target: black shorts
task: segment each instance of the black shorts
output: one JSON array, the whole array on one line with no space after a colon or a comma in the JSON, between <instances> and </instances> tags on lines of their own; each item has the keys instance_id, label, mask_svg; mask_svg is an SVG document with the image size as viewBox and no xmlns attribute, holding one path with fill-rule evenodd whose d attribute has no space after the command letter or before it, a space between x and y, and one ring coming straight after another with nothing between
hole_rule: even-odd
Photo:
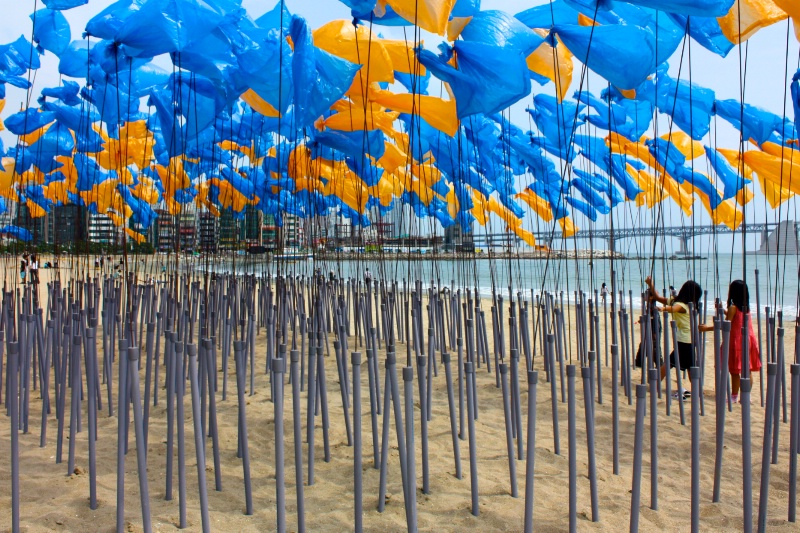
<instances>
[{"instance_id":1,"label":"black shorts","mask_svg":"<svg viewBox=\"0 0 800 533\"><path fill-rule=\"evenodd\" d=\"M677 342L679 362L681 370L687 370L694 365L694 359L692 347L690 343ZM670 355L670 368L676 367L675 360L675 350Z\"/></svg>"}]
</instances>

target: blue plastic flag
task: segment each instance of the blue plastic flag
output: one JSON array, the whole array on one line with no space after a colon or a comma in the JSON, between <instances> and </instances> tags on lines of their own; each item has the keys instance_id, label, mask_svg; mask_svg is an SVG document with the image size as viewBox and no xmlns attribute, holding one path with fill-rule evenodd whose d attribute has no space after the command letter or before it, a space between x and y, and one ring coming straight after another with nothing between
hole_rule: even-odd
<instances>
[{"instance_id":1,"label":"blue plastic flag","mask_svg":"<svg viewBox=\"0 0 800 533\"><path fill-rule=\"evenodd\" d=\"M769 140L773 132L780 129L783 122L782 118L768 111L749 104L742 104L735 100L716 100L714 108L717 115L725 120L741 131L745 140L753 140L760 145Z\"/></svg>"},{"instance_id":2,"label":"blue plastic flag","mask_svg":"<svg viewBox=\"0 0 800 533\"><path fill-rule=\"evenodd\" d=\"M89 0L42 0L43 4L49 8L55 10L67 10L87 4Z\"/></svg>"},{"instance_id":3,"label":"blue plastic flag","mask_svg":"<svg viewBox=\"0 0 800 533\"><path fill-rule=\"evenodd\" d=\"M16 113L8 117L4 122L5 126L12 134L19 135L26 135L35 131L42 127L52 123L55 119L55 114L47 111L42 111L38 108L28 108L27 110Z\"/></svg>"},{"instance_id":4,"label":"blue plastic flag","mask_svg":"<svg viewBox=\"0 0 800 533\"><path fill-rule=\"evenodd\" d=\"M27 242L31 241L33 238L33 236L29 230L18 226L12 225L7 225L0 229L0 234L7 235L15 238L22 241Z\"/></svg>"},{"instance_id":5,"label":"blue plastic flag","mask_svg":"<svg viewBox=\"0 0 800 533\"><path fill-rule=\"evenodd\" d=\"M59 11L48 9L42 9L37 11L30 16L33 22L33 40L41 45L42 48L53 53L58 56L65 51L70 42L71 36L70 26L63 14Z\"/></svg>"},{"instance_id":6,"label":"blue plastic flag","mask_svg":"<svg viewBox=\"0 0 800 533\"><path fill-rule=\"evenodd\" d=\"M626 0L626 2L648 8L665 12L695 17L723 17L728 13L733 5L735 0Z\"/></svg>"},{"instance_id":7,"label":"blue plastic flag","mask_svg":"<svg viewBox=\"0 0 800 533\"><path fill-rule=\"evenodd\" d=\"M417 54L420 62L432 71L433 75L449 84L456 98L457 114L460 119L478 113L491 114L506 108L528 95L531 89L529 70L523 54L494 46L475 42L457 41L453 49L445 44L441 45L442 54L438 56L427 50L418 50ZM454 51L458 60L458 69L452 68L448 63Z\"/></svg>"},{"instance_id":8,"label":"blue plastic flag","mask_svg":"<svg viewBox=\"0 0 800 533\"><path fill-rule=\"evenodd\" d=\"M526 57L543 43L544 39L517 19L502 11L488 10L476 13L462 31L460 37L466 41L473 41L519 51Z\"/></svg>"},{"instance_id":9,"label":"blue plastic flag","mask_svg":"<svg viewBox=\"0 0 800 533\"><path fill-rule=\"evenodd\" d=\"M733 197L746 185L751 181L743 177L738 174L737 170L732 167L724 157L715 150L705 145L705 152L708 159L718 178L723 184L723 201Z\"/></svg>"}]
</instances>

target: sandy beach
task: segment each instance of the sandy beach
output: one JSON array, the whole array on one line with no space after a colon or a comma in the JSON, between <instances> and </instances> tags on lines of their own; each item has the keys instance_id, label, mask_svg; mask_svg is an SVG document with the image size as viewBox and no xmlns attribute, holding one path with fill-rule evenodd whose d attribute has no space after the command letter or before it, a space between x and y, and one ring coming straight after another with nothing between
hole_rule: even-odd
<instances>
[{"instance_id":1,"label":"sandy beach","mask_svg":"<svg viewBox=\"0 0 800 533\"><path fill-rule=\"evenodd\" d=\"M432 418L429 426L430 494L422 494L419 405L414 409L419 529L423 531L522 531L525 487L525 461L517 461L519 498L510 495L502 396L484 365L477 373L479 416L476 424L480 517L470 515L470 481L467 440L460 441L463 479L456 479L444 372L434 379ZM111 531L115 530L117 418L108 416L107 406L98 414L98 510L88 508L87 427L78 435L75 471L68 473L66 463L55 464L56 410L48 418L47 446L39 448L41 405L39 390L31 392L30 433L20 435L22 531ZM274 531L276 523L274 404L269 401L269 377L264 372L266 337L262 328L256 342L255 395L246 398L255 514L245 516L242 464L237 457L237 412L233 363L229 364L229 399L217 397L223 491L215 492L210 439L206 442L210 524L215 531ZM598 487L600 520L592 523L582 382L577 380L578 531L620 531L629 528L635 409L620 392L620 475L612 473L611 366L603 368L603 404L595 406ZM649 405L645 428L640 529L644 531L690 531L690 402L686 402L687 425L682 427L674 401L671 417L666 417L664 398L658 400L659 510L651 510ZM322 461L321 419L317 416L315 484L305 487L306 528L310 531L351 531L353 527L353 448L347 445L335 358L325 360L329 394L331 462ZM742 494L741 405L735 405L727 417L720 503L712 503L715 429L712 334L707 334L705 412L700 422L701 446L701 531L742 531ZM550 385L545 382L541 357L536 356L535 367L539 372L535 453L535 502L534 529L538 531L565 531L568 523L567 403L558 402L562 454L554 455ZM390 449L387 505L383 514L377 511L379 473L373 466L366 365L362 373L364 460L364 526L367 531L403 531L406 527L397 448ZM151 410L147 459L153 527L158 531L174 531L178 523L177 477L172 501L165 501L166 420L162 372L159 405ZM778 461L771 469L767 529L771 531L797 531L797 526L787 522L789 425L781 423ZM287 529L297 531L291 389L287 384L284 418ZM185 395L188 514L188 531L201 529L190 394ZM9 418L3 416L0 429L0 531L11 528ZM126 518L128 531L142 530L134 435L126 459ZM764 411L760 408L758 376L754 376L752 418L754 514L758 513ZM527 384L522 383L523 426L527 426ZM793 355L794 330L786 330L787 359ZM40 270L42 295L54 270ZM302 417L305 435L306 393L302 392ZM399 364L404 364L405 344L399 344ZM58 272L66 280L69 271L64 264ZM490 321L489 300L482 303ZM308 446L303 438L304 469ZM389 441L397 444L393 430ZM350 338L351 351L357 339Z\"/></svg>"}]
</instances>

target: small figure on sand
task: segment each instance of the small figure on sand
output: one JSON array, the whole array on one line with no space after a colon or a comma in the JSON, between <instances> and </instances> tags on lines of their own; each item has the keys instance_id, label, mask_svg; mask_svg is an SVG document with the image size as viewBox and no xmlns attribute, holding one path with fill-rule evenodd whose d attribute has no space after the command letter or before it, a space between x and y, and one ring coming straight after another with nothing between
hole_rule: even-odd
<instances>
[{"instance_id":1,"label":"small figure on sand","mask_svg":"<svg viewBox=\"0 0 800 533\"><path fill-rule=\"evenodd\" d=\"M26 277L28 268L28 257L27 253L24 253L20 262L20 273L21 283L24 285L26 281Z\"/></svg>"}]
</instances>

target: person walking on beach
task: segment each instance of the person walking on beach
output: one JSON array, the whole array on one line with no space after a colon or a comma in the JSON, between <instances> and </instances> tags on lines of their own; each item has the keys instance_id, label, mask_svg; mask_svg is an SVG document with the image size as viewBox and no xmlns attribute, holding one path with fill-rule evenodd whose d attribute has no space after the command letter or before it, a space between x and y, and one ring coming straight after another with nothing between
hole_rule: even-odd
<instances>
[{"instance_id":1,"label":"person walking on beach","mask_svg":"<svg viewBox=\"0 0 800 533\"><path fill-rule=\"evenodd\" d=\"M660 295L654 285L650 276L645 279L651 299L663 305L661 308L657 308L657 312L669 312L676 323L677 329L677 346L669 356L669 368L674 367L677 359L682 370L686 370L695 365L692 347L692 335L689 304L692 304L696 310L702 291L700 285L692 280L686 281L680 289L675 297L666 298ZM685 399L690 397L690 392L684 389L676 396ZM661 368L661 379L665 379L667 372L667 365L663 364Z\"/></svg>"},{"instance_id":2,"label":"person walking on beach","mask_svg":"<svg viewBox=\"0 0 800 533\"><path fill-rule=\"evenodd\" d=\"M21 283L24 285L26 281L26 276L28 268L28 255L23 253L20 263L20 273Z\"/></svg>"},{"instance_id":3,"label":"person walking on beach","mask_svg":"<svg viewBox=\"0 0 800 533\"><path fill-rule=\"evenodd\" d=\"M749 292L746 283L742 280L734 280L729 287L727 302L728 307L724 319L731 322L731 331L729 344L728 357L729 372L731 376L731 403L737 403L739 399L740 377L742 368L743 342L742 332L745 314L749 317ZM749 362L751 372L758 372L762 367L757 337L754 330L752 320L749 320L748 343ZM699 331L714 331L714 325L701 325Z\"/></svg>"},{"instance_id":4,"label":"person walking on beach","mask_svg":"<svg viewBox=\"0 0 800 533\"><path fill-rule=\"evenodd\" d=\"M32 254L30 263L29 267L30 273L30 282L34 284L39 284L38 269L38 262L35 254Z\"/></svg>"},{"instance_id":5,"label":"person walking on beach","mask_svg":"<svg viewBox=\"0 0 800 533\"><path fill-rule=\"evenodd\" d=\"M605 282L603 282L601 288L601 295L603 299L604 303L605 302L609 293L609 290Z\"/></svg>"},{"instance_id":6,"label":"person walking on beach","mask_svg":"<svg viewBox=\"0 0 800 533\"><path fill-rule=\"evenodd\" d=\"M372 275L368 267L365 271L364 276L365 283L368 287L371 283L372 279Z\"/></svg>"}]
</instances>

